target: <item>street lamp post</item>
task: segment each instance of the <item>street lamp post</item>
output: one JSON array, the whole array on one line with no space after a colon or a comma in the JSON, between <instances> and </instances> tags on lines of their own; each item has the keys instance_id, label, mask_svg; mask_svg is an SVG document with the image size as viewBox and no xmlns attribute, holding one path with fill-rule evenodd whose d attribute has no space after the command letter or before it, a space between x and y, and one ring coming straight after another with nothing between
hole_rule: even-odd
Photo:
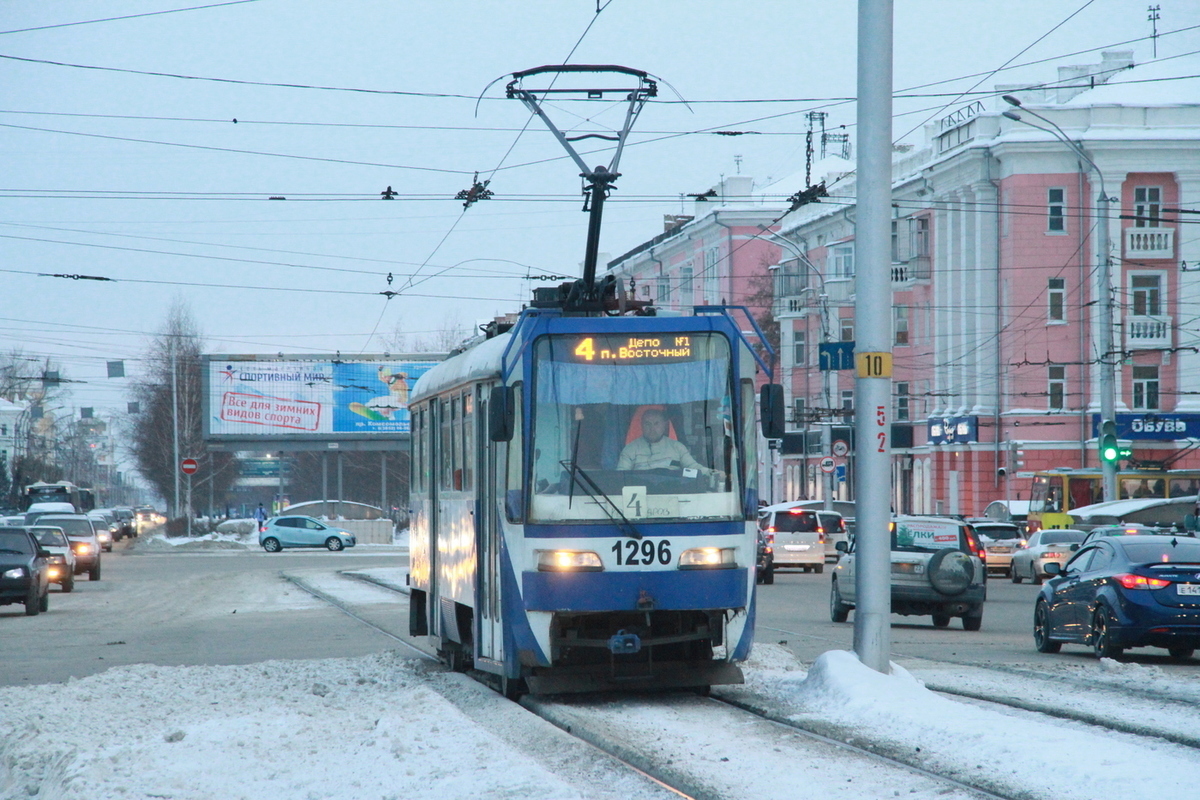
<instances>
[{"instance_id":1,"label":"street lamp post","mask_svg":"<svg viewBox=\"0 0 1200 800\"><path fill-rule=\"evenodd\" d=\"M1111 201L1106 189L1102 171L1078 144L1072 141L1058 125L1041 115L1022 106L1021 101L1012 95L1004 95L1002 99L1051 126L1047 128L1024 119L1015 111L1004 111L1003 116L1050 134L1068 147L1096 173L1100 191L1095 204L1099 258L1097 266L1097 280L1101 293L1097 300L1100 311L1100 325L1097 334L1101 428L1105 422L1115 421L1115 401L1116 397L1113 328L1114 318L1108 217L1108 205ZM1118 499L1117 486L1117 464L1115 460L1100 458L1103 480L1103 500L1110 501Z\"/></svg>"},{"instance_id":2,"label":"street lamp post","mask_svg":"<svg viewBox=\"0 0 1200 800\"><path fill-rule=\"evenodd\" d=\"M827 345L831 340L828 316L828 296L823 275L816 268L803 252L798 249L794 243L784 237L768 233L769 239L789 250L808 270L815 274L820 282L820 292L818 296L820 304L819 311L822 339ZM823 509L832 511L834 477L833 473L822 472L823 490ZM821 425L821 449L822 457L832 456L832 419ZM832 412L830 378L831 370L822 370L822 381L823 399L827 410ZM807 464L807 437L804 444ZM805 286L802 291L812 291L812 287Z\"/></svg>"}]
</instances>

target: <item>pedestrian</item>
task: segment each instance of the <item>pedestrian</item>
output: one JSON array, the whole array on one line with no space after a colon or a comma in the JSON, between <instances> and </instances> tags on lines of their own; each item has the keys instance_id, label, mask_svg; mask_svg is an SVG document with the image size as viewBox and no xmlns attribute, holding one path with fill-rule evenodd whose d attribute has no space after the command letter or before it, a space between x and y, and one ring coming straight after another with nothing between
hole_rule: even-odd
<instances>
[{"instance_id":1,"label":"pedestrian","mask_svg":"<svg viewBox=\"0 0 1200 800\"><path fill-rule=\"evenodd\" d=\"M267 515L262 503L258 503L258 507L254 513L254 517L257 523L257 527L260 531L263 530Z\"/></svg>"}]
</instances>

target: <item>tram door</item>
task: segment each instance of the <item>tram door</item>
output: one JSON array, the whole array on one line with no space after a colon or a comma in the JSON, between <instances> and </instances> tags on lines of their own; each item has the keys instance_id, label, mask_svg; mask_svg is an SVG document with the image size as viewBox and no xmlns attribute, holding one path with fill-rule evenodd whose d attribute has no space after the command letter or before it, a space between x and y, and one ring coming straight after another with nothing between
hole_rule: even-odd
<instances>
[{"instance_id":1,"label":"tram door","mask_svg":"<svg viewBox=\"0 0 1200 800\"><path fill-rule=\"evenodd\" d=\"M502 662L504 658L500 595L501 580L500 557L500 543L501 529L498 511L498 498L502 496L498 482L500 478L497 473L497 452L507 445L491 442L488 429L489 414L488 403L490 387L476 386L476 462L477 486L476 527L478 563L477 568L478 579L476 603L478 628L476 656Z\"/></svg>"}]
</instances>

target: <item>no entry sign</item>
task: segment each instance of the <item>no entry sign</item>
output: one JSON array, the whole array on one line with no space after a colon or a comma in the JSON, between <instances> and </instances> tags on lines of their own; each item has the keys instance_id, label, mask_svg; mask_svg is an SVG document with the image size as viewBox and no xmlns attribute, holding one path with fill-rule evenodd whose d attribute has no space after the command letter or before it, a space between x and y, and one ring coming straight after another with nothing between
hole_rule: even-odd
<instances>
[{"instance_id":1,"label":"no entry sign","mask_svg":"<svg viewBox=\"0 0 1200 800\"><path fill-rule=\"evenodd\" d=\"M197 472L199 465L196 459L186 458L181 461L180 467L182 472L186 475L191 475Z\"/></svg>"}]
</instances>

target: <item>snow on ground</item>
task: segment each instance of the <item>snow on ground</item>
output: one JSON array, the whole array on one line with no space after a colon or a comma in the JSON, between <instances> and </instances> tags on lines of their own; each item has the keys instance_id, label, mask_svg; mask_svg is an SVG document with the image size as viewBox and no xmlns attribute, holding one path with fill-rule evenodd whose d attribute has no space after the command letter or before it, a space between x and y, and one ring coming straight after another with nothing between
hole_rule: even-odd
<instances>
[{"instance_id":1,"label":"snow on ground","mask_svg":"<svg viewBox=\"0 0 1200 800\"><path fill-rule=\"evenodd\" d=\"M248 666L190 667L126 666L69 683L0 689L0 798L244 798L248 800L483 797L494 798L659 798L663 790L619 773L556 733L547 725L466 678L394 652L353 659L265 662ZM833 650L821 656L807 673L783 647L763 644L747 666L747 686L721 690L766 705L779 716L824 723L896 753L920 758L931 768L974 780L986 775L997 789L1063 799L1112 797L1118 788L1142 785L1152 775L1156 795L1187 797L1200 782L1200 753L1169 743L1133 739L1076 723L955 701L935 694L899 666L887 677L863 667L851 653ZM1177 682L1138 665L1096 666L1111 680L1150 683L1178 696ZM813 775L802 796L862 797L836 768ZM745 785L746 797L766 796L777 781L768 763ZM656 723L662 738L685 735L666 711ZM1013 675L1010 690L1017 691L1023 679Z\"/></svg>"}]
</instances>

